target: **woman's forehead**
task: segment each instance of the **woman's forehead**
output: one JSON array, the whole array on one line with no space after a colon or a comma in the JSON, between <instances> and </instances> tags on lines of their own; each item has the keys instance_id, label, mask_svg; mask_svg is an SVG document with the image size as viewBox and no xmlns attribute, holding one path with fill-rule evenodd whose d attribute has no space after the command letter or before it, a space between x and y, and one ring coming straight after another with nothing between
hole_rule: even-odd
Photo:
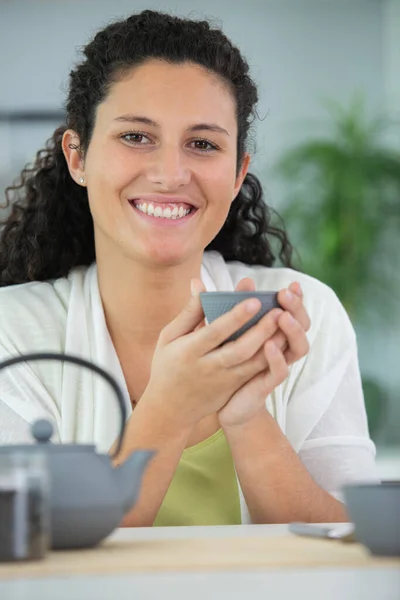
<instances>
[{"instance_id":1,"label":"woman's forehead","mask_svg":"<svg viewBox=\"0 0 400 600\"><path fill-rule=\"evenodd\" d=\"M153 60L133 69L124 75L122 79L111 86L108 96L102 104L101 111L105 117L116 118L139 111L155 121L161 120L165 117L174 116L180 120L221 121L230 129L236 125L235 110L235 101L227 85L216 75L197 65L190 63L170 64L160 60Z\"/></svg>"}]
</instances>

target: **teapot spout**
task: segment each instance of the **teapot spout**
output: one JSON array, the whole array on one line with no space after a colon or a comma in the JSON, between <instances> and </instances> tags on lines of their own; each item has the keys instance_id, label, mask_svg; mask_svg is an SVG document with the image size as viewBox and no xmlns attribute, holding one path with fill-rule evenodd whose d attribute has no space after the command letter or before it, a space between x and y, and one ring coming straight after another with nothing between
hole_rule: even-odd
<instances>
[{"instance_id":1,"label":"teapot spout","mask_svg":"<svg viewBox=\"0 0 400 600\"><path fill-rule=\"evenodd\" d=\"M144 472L149 462L156 452L151 450L138 450L133 452L131 456L119 467L114 470L115 476L121 495L122 505L126 514L135 504L139 495L141 485Z\"/></svg>"}]
</instances>

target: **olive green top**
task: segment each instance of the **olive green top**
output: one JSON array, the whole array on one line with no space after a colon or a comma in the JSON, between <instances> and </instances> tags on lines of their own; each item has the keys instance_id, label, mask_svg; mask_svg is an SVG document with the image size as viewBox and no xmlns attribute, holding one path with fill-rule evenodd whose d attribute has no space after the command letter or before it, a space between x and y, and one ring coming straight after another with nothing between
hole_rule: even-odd
<instances>
[{"instance_id":1,"label":"olive green top","mask_svg":"<svg viewBox=\"0 0 400 600\"><path fill-rule=\"evenodd\" d=\"M241 513L237 480L230 448L221 428L215 434L196 445L185 449L165 498L153 526L221 525L241 524Z\"/></svg>"}]
</instances>

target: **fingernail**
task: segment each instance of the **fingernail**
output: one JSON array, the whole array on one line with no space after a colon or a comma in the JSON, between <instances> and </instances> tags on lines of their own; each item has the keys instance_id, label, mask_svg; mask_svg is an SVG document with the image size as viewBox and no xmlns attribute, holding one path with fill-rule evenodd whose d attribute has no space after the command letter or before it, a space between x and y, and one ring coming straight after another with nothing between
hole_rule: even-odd
<instances>
[{"instance_id":1,"label":"fingernail","mask_svg":"<svg viewBox=\"0 0 400 600\"><path fill-rule=\"evenodd\" d=\"M248 300L245 307L246 307L246 311L249 313L253 313L259 310L260 308L260 304L259 300L255 299L252 299Z\"/></svg>"},{"instance_id":2,"label":"fingernail","mask_svg":"<svg viewBox=\"0 0 400 600\"><path fill-rule=\"evenodd\" d=\"M303 295L301 286L297 281L296 283L295 290L294 290L297 296L302 297Z\"/></svg>"},{"instance_id":3,"label":"fingernail","mask_svg":"<svg viewBox=\"0 0 400 600\"><path fill-rule=\"evenodd\" d=\"M290 301L293 300L294 297L292 293L288 290L286 290L285 295L286 299Z\"/></svg>"}]
</instances>

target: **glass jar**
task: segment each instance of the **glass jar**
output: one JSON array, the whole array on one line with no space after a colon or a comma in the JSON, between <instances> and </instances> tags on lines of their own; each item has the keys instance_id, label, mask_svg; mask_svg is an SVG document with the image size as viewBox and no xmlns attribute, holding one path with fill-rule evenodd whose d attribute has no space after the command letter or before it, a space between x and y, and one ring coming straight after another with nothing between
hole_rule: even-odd
<instances>
[{"instance_id":1,"label":"glass jar","mask_svg":"<svg viewBox=\"0 0 400 600\"><path fill-rule=\"evenodd\" d=\"M5 453L0 453L0 561L11 561L40 559L45 556L50 546L50 495L49 474L46 453L34 446L31 452L12 450Z\"/></svg>"}]
</instances>

